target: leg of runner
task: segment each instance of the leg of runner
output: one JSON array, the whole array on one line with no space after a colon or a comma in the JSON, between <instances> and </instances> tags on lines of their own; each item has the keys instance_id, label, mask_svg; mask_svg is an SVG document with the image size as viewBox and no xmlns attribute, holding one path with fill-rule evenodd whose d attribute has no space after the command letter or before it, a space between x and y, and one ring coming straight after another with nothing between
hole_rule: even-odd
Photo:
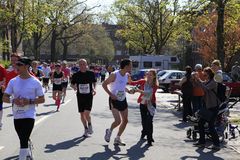
<instances>
[{"instance_id":1,"label":"leg of runner","mask_svg":"<svg viewBox=\"0 0 240 160\"><path fill-rule=\"evenodd\" d=\"M0 131L2 128L2 123L3 109L3 105L2 98L3 96L2 89L0 89Z\"/></svg>"},{"instance_id":2,"label":"leg of runner","mask_svg":"<svg viewBox=\"0 0 240 160\"><path fill-rule=\"evenodd\" d=\"M57 111L59 111L60 105L61 103L61 99L62 91L58 91L57 94L56 104L57 106Z\"/></svg>"},{"instance_id":3,"label":"leg of runner","mask_svg":"<svg viewBox=\"0 0 240 160\"><path fill-rule=\"evenodd\" d=\"M66 96L66 88L67 90L66 86L63 86L62 91L62 102L63 104Z\"/></svg>"},{"instance_id":4,"label":"leg of runner","mask_svg":"<svg viewBox=\"0 0 240 160\"><path fill-rule=\"evenodd\" d=\"M120 113L122 121L120 125L119 130L117 134L117 136L114 141L114 144L121 145L125 146L126 145L125 143L121 141L120 137L124 131L128 122L128 109L123 110L125 111L120 111Z\"/></svg>"},{"instance_id":5,"label":"leg of runner","mask_svg":"<svg viewBox=\"0 0 240 160\"><path fill-rule=\"evenodd\" d=\"M84 127L85 131L84 130L84 135L82 136L88 137L88 132L87 121L85 115L85 110L84 112L80 112L81 121Z\"/></svg>"},{"instance_id":6,"label":"leg of runner","mask_svg":"<svg viewBox=\"0 0 240 160\"><path fill-rule=\"evenodd\" d=\"M86 120L88 124L87 128L88 126L88 133L91 134L93 133L93 130L91 120L90 111L86 110L85 109L84 113Z\"/></svg>"},{"instance_id":7,"label":"leg of runner","mask_svg":"<svg viewBox=\"0 0 240 160\"><path fill-rule=\"evenodd\" d=\"M57 104L56 99L58 98L56 97L57 91L53 91L52 96L52 97L55 102L55 104Z\"/></svg>"}]
</instances>

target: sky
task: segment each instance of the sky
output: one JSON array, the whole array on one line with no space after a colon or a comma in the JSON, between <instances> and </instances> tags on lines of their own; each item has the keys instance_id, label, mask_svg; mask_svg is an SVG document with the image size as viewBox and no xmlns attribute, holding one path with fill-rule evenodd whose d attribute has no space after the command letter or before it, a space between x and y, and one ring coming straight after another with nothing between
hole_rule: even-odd
<instances>
[{"instance_id":1,"label":"sky","mask_svg":"<svg viewBox=\"0 0 240 160\"><path fill-rule=\"evenodd\" d=\"M112 4L113 4L115 0L87 0L86 4L90 6L91 7L92 6L101 5L101 7L97 8L96 7L96 11L105 11L109 9L111 5Z\"/></svg>"}]
</instances>

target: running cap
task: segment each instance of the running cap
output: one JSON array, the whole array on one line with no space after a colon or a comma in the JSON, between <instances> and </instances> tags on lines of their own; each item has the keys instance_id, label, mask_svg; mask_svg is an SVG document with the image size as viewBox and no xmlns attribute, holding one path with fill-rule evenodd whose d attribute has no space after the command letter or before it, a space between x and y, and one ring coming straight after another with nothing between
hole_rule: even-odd
<instances>
[{"instance_id":1,"label":"running cap","mask_svg":"<svg viewBox=\"0 0 240 160\"><path fill-rule=\"evenodd\" d=\"M21 57L17 62L16 64L20 64L27 65L31 66L32 60L30 58L26 57Z\"/></svg>"}]
</instances>

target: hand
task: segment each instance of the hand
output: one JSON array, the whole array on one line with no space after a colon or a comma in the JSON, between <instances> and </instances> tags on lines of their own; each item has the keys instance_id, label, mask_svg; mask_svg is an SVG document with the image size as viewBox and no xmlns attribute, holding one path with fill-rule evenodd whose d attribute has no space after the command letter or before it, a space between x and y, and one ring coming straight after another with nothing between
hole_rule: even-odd
<instances>
[{"instance_id":1,"label":"hand","mask_svg":"<svg viewBox=\"0 0 240 160\"><path fill-rule=\"evenodd\" d=\"M110 95L110 96L112 100L117 100L117 97L113 94Z\"/></svg>"},{"instance_id":2,"label":"hand","mask_svg":"<svg viewBox=\"0 0 240 160\"><path fill-rule=\"evenodd\" d=\"M137 91L136 90L132 89L128 91L129 94L133 94Z\"/></svg>"},{"instance_id":3,"label":"hand","mask_svg":"<svg viewBox=\"0 0 240 160\"><path fill-rule=\"evenodd\" d=\"M94 97L96 95L96 91L97 90L93 89L92 94Z\"/></svg>"}]
</instances>

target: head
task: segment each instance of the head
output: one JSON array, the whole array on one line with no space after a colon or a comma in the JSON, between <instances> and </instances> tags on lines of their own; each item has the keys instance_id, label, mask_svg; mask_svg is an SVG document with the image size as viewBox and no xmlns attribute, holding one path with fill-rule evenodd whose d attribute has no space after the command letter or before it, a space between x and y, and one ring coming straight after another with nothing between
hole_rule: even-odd
<instances>
[{"instance_id":1,"label":"head","mask_svg":"<svg viewBox=\"0 0 240 160\"><path fill-rule=\"evenodd\" d=\"M219 60L214 60L211 65L211 69L212 68L214 72L216 72L221 69L221 64Z\"/></svg>"},{"instance_id":2,"label":"head","mask_svg":"<svg viewBox=\"0 0 240 160\"><path fill-rule=\"evenodd\" d=\"M79 62L80 71L82 72L86 72L88 68L88 65L86 59L80 59Z\"/></svg>"},{"instance_id":3,"label":"head","mask_svg":"<svg viewBox=\"0 0 240 160\"><path fill-rule=\"evenodd\" d=\"M157 73L155 69L151 69L151 70L147 72L146 77L147 81L151 82L152 84L152 86L158 86Z\"/></svg>"},{"instance_id":4,"label":"head","mask_svg":"<svg viewBox=\"0 0 240 160\"><path fill-rule=\"evenodd\" d=\"M190 66L186 66L185 68L186 74L186 76L190 76L192 72L192 68Z\"/></svg>"},{"instance_id":5,"label":"head","mask_svg":"<svg viewBox=\"0 0 240 160\"><path fill-rule=\"evenodd\" d=\"M11 54L10 58L11 64L14 68L16 67L16 63L20 58L20 56L16 53L12 53L14 54Z\"/></svg>"},{"instance_id":6,"label":"head","mask_svg":"<svg viewBox=\"0 0 240 160\"><path fill-rule=\"evenodd\" d=\"M195 67L195 71L197 72L201 72L202 70L202 65L200 64L196 64Z\"/></svg>"},{"instance_id":7,"label":"head","mask_svg":"<svg viewBox=\"0 0 240 160\"><path fill-rule=\"evenodd\" d=\"M48 65L45 61L43 64L43 68L44 66L46 68Z\"/></svg>"},{"instance_id":8,"label":"head","mask_svg":"<svg viewBox=\"0 0 240 160\"><path fill-rule=\"evenodd\" d=\"M61 69L61 67L60 63L56 63L55 66L55 71L59 72Z\"/></svg>"},{"instance_id":9,"label":"head","mask_svg":"<svg viewBox=\"0 0 240 160\"><path fill-rule=\"evenodd\" d=\"M120 68L121 70L125 70L127 72L131 72L132 68L132 64L131 60L127 59L122 59L124 60L121 60L120 64Z\"/></svg>"},{"instance_id":10,"label":"head","mask_svg":"<svg viewBox=\"0 0 240 160\"><path fill-rule=\"evenodd\" d=\"M21 57L16 63L16 68L19 73L19 75L24 74L28 72L29 72L29 68L31 65L31 61L32 63L31 59L30 59L26 57Z\"/></svg>"},{"instance_id":11,"label":"head","mask_svg":"<svg viewBox=\"0 0 240 160\"><path fill-rule=\"evenodd\" d=\"M68 62L64 61L62 63L62 68L66 68L67 67L67 63Z\"/></svg>"},{"instance_id":12,"label":"head","mask_svg":"<svg viewBox=\"0 0 240 160\"><path fill-rule=\"evenodd\" d=\"M215 75L213 70L209 67L208 67L204 69L204 74L208 80L212 80L214 78L214 74Z\"/></svg>"},{"instance_id":13,"label":"head","mask_svg":"<svg viewBox=\"0 0 240 160\"><path fill-rule=\"evenodd\" d=\"M38 62L36 61L32 61L32 68L36 69L38 66Z\"/></svg>"}]
</instances>

